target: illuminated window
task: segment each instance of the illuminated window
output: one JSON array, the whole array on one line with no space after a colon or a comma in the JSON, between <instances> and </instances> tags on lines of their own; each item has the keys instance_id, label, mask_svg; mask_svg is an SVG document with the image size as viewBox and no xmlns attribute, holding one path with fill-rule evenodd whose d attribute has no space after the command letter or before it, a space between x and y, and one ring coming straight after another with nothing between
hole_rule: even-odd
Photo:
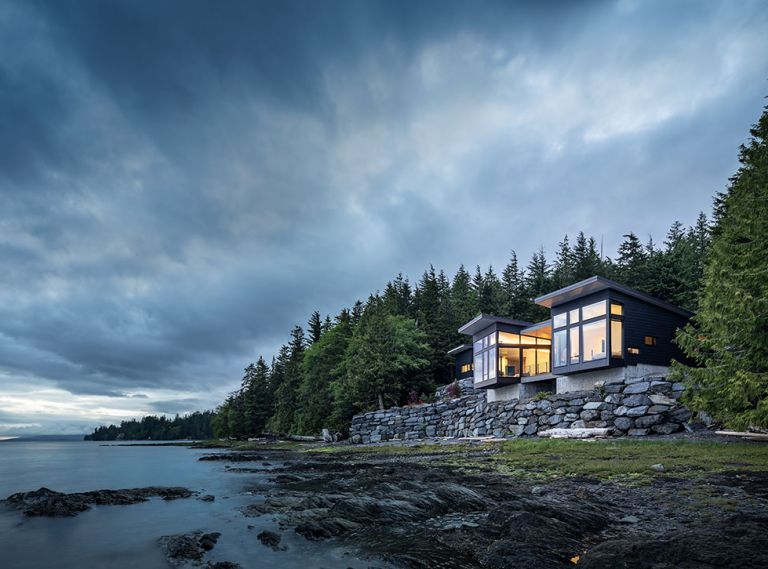
<instances>
[{"instance_id":1,"label":"illuminated window","mask_svg":"<svg viewBox=\"0 0 768 569\"><path fill-rule=\"evenodd\" d=\"M557 314L553 316L553 328L558 328L566 326L567 322L567 318L566 313L560 313L562 314Z\"/></svg>"},{"instance_id":2,"label":"illuminated window","mask_svg":"<svg viewBox=\"0 0 768 569\"><path fill-rule=\"evenodd\" d=\"M538 338L537 340L537 344L540 345L551 345L551 340L547 338Z\"/></svg>"},{"instance_id":3,"label":"illuminated window","mask_svg":"<svg viewBox=\"0 0 768 569\"><path fill-rule=\"evenodd\" d=\"M644 344L648 346L653 346L657 345L657 338L652 336L645 336L644 339Z\"/></svg>"},{"instance_id":4,"label":"illuminated window","mask_svg":"<svg viewBox=\"0 0 768 569\"><path fill-rule=\"evenodd\" d=\"M627 347L627 352L634 355L638 355L640 352L638 348L630 347L628 349Z\"/></svg>"},{"instance_id":5,"label":"illuminated window","mask_svg":"<svg viewBox=\"0 0 768 569\"><path fill-rule=\"evenodd\" d=\"M606 313L606 301L599 301L599 302L582 307L582 319L587 320L601 316L604 316Z\"/></svg>"},{"instance_id":6,"label":"illuminated window","mask_svg":"<svg viewBox=\"0 0 768 569\"><path fill-rule=\"evenodd\" d=\"M550 369L550 353L549 349L536 349L536 373L538 374L549 373Z\"/></svg>"},{"instance_id":7,"label":"illuminated window","mask_svg":"<svg viewBox=\"0 0 768 569\"><path fill-rule=\"evenodd\" d=\"M567 338L565 330L560 330L553 334L554 361L553 364L556 367L561 367L567 365Z\"/></svg>"},{"instance_id":8,"label":"illuminated window","mask_svg":"<svg viewBox=\"0 0 768 569\"><path fill-rule=\"evenodd\" d=\"M580 328L581 327L577 326L569 329L570 351L569 350L570 358L570 363L573 364L579 363L580 348L579 335Z\"/></svg>"},{"instance_id":9,"label":"illuminated window","mask_svg":"<svg viewBox=\"0 0 768 569\"><path fill-rule=\"evenodd\" d=\"M583 361L585 362L606 358L606 322L605 319L582 325L583 341Z\"/></svg>"},{"instance_id":10,"label":"illuminated window","mask_svg":"<svg viewBox=\"0 0 768 569\"><path fill-rule=\"evenodd\" d=\"M460 372L463 374L473 371L473 364L471 363L467 363L460 366Z\"/></svg>"},{"instance_id":11,"label":"illuminated window","mask_svg":"<svg viewBox=\"0 0 768 569\"><path fill-rule=\"evenodd\" d=\"M579 309L577 308L570 311L569 312L569 324L574 324L579 322Z\"/></svg>"},{"instance_id":12,"label":"illuminated window","mask_svg":"<svg viewBox=\"0 0 768 569\"><path fill-rule=\"evenodd\" d=\"M499 371L500 377L516 377L520 375L520 352L519 348L499 348Z\"/></svg>"},{"instance_id":13,"label":"illuminated window","mask_svg":"<svg viewBox=\"0 0 768 569\"><path fill-rule=\"evenodd\" d=\"M520 336L521 335L507 332L499 332L499 344L505 344L518 345L520 342Z\"/></svg>"},{"instance_id":14,"label":"illuminated window","mask_svg":"<svg viewBox=\"0 0 768 569\"><path fill-rule=\"evenodd\" d=\"M527 348L522 350L522 367L524 376L531 376L536 375L536 349Z\"/></svg>"},{"instance_id":15,"label":"illuminated window","mask_svg":"<svg viewBox=\"0 0 768 569\"><path fill-rule=\"evenodd\" d=\"M622 316L623 314L623 305L615 303L611 303L610 312L611 315L618 316Z\"/></svg>"},{"instance_id":16,"label":"illuminated window","mask_svg":"<svg viewBox=\"0 0 768 569\"><path fill-rule=\"evenodd\" d=\"M623 357L623 324L621 320L611 320L610 324L611 326L611 357Z\"/></svg>"}]
</instances>

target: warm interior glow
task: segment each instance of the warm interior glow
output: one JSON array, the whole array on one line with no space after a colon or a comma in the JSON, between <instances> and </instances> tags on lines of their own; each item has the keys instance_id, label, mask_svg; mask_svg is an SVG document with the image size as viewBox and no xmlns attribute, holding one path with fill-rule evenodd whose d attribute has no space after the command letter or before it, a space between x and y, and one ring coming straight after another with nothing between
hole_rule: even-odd
<instances>
[{"instance_id":1,"label":"warm interior glow","mask_svg":"<svg viewBox=\"0 0 768 569\"><path fill-rule=\"evenodd\" d=\"M606 358L606 323L605 319L582 325L583 341L584 350L583 361L589 361Z\"/></svg>"},{"instance_id":2,"label":"warm interior glow","mask_svg":"<svg viewBox=\"0 0 768 569\"><path fill-rule=\"evenodd\" d=\"M611 357L623 357L623 323L619 320L611 320Z\"/></svg>"},{"instance_id":3,"label":"warm interior glow","mask_svg":"<svg viewBox=\"0 0 768 569\"><path fill-rule=\"evenodd\" d=\"M606 301L601 301L582 307L582 319L587 320L601 316L606 315Z\"/></svg>"}]
</instances>

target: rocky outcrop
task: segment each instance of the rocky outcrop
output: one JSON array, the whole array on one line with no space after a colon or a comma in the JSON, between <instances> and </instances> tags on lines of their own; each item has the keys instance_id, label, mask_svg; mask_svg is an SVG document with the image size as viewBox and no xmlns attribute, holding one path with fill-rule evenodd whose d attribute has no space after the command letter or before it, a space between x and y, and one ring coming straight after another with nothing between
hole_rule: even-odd
<instances>
[{"instance_id":1,"label":"rocky outcrop","mask_svg":"<svg viewBox=\"0 0 768 569\"><path fill-rule=\"evenodd\" d=\"M667 435L682 430L693 414L678 401L684 390L683 384L670 382L664 377L651 376L642 378L614 379L590 391L562 393L526 401L514 400L488 403L484 391L467 390L466 385L461 385L462 396L450 400L446 386L436 392L436 402L426 405L393 408L354 416L350 431L351 440L356 443L370 443L396 439L403 440L439 437L479 437L483 436L510 437L532 436L551 429L607 429L611 436L643 436L652 434Z\"/></svg>"},{"instance_id":2,"label":"rocky outcrop","mask_svg":"<svg viewBox=\"0 0 768 569\"><path fill-rule=\"evenodd\" d=\"M176 487L149 487L145 488L110 490L101 490L78 493L63 493L44 488L34 491L13 494L2 502L30 517L46 516L51 517L73 517L84 511L89 510L92 505L127 505L146 501L152 497L160 497L165 500L171 500L191 497L194 493L186 488Z\"/></svg>"}]
</instances>

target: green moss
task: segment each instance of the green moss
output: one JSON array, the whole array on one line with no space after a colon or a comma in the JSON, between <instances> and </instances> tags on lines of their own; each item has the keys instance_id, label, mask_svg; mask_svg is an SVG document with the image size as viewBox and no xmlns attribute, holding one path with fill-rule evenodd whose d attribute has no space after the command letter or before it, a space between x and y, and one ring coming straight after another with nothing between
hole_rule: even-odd
<instances>
[{"instance_id":1,"label":"green moss","mask_svg":"<svg viewBox=\"0 0 768 569\"><path fill-rule=\"evenodd\" d=\"M349 445L306 449L311 453L336 454L350 456L431 456L440 464L477 472L491 469L510 476L539 479L563 476L589 476L602 479L609 478L628 485L644 485L656 476L695 477L718 471L746 470L755 471L768 470L768 445L743 442L709 442L686 440L634 440L628 439L599 441L536 439L518 439L500 443L496 442L466 444L374 445ZM650 466L661 463L664 467L664 472L655 472Z\"/></svg>"}]
</instances>

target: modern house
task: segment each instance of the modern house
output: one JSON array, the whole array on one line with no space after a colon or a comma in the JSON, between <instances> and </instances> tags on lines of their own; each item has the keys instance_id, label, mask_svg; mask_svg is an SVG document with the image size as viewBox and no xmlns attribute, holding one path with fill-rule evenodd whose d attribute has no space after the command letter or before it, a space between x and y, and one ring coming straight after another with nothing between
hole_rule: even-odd
<instances>
[{"instance_id":1,"label":"modern house","mask_svg":"<svg viewBox=\"0 0 768 569\"><path fill-rule=\"evenodd\" d=\"M540 323L531 323L509 318L482 314L459 328L459 332L472 337L472 344L465 344L450 351L455 359L455 375L457 379L474 377L474 388L487 389L488 402L529 397L540 391L563 392L588 389L609 379L667 374L672 359L683 360L684 356L673 342L676 330L686 324L693 313L602 277L596 276L534 299L536 303L550 309L551 318Z\"/></svg>"}]
</instances>

